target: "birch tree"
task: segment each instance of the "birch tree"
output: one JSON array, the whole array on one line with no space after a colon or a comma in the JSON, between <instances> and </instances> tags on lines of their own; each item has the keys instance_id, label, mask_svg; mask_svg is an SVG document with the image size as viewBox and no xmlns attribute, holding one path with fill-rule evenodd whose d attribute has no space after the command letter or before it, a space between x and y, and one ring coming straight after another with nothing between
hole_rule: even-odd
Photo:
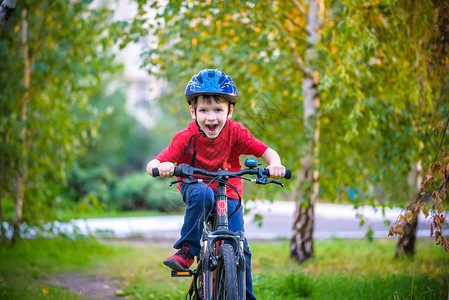
<instances>
[{"instance_id":1,"label":"birch tree","mask_svg":"<svg viewBox=\"0 0 449 300\"><path fill-rule=\"evenodd\" d=\"M0 34L0 59L2 63L2 71L0 75L0 103L1 107L0 122L0 165L2 172L0 183L0 217L14 228L13 241L20 237L20 224L37 225L52 218L51 207L58 193L57 186L65 182L67 171L88 140L95 136L101 114L88 104L89 96L95 91L101 79L101 73L115 71L114 57L110 48L114 43L119 27L111 23L111 12L106 9L90 9L86 1L55 1L47 2L21 1L17 9L18 18L11 18ZM2 227L2 237L5 241L5 231Z\"/></svg>"}]
</instances>

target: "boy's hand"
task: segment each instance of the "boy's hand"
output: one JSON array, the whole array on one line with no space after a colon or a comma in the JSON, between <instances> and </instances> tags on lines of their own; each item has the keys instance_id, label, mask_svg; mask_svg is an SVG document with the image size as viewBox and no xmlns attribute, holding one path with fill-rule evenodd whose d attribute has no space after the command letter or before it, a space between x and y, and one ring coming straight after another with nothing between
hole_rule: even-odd
<instances>
[{"instance_id":1,"label":"boy's hand","mask_svg":"<svg viewBox=\"0 0 449 300\"><path fill-rule=\"evenodd\" d=\"M153 159L147 165L146 170L149 175L153 176L152 169L156 167L159 171L159 176L169 178L167 177L172 177L174 173L174 164L170 162L165 162L161 163L159 160Z\"/></svg>"},{"instance_id":2,"label":"boy's hand","mask_svg":"<svg viewBox=\"0 0 449 300\"><path fill-rule=\"evenodd\" d=\"M162 162L164 163L160 163L157 167L159 170L159 175L162 177L168 178L173 176L175 167L173 163L169 162Z\"/></svg>"},{"instance_id":3,"label":"boy's hand","mask_svg":"<svg viewBox=\"0 0 449 300\"><path fill-rule=\"evenodd\" d=\"M275 179L279 179L284 177L285 175L285 168L283 165L271 164L273 165L269 165L267 168L270 172L270 177Z\"/></svg>"}]
</instances>

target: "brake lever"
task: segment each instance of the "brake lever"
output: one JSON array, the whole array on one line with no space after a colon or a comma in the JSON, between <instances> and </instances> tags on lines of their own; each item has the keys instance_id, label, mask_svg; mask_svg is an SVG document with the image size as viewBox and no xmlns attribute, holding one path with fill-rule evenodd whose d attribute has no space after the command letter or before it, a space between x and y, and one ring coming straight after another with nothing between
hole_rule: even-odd
<instances>
[{"instance_id":1,"label":"brake lever","mask_svg":"<svg viewBox=\"0 0 449 300\"><path fill-rule=\"evenodd\" d=\"M180 183L181 182L185 182L183 181L185 180L180 179L170 182L170 187L174 184Z\"/></svg>"},{"instance_id":2,"label":"brake lever","mask_svg":"<svg viewBox=\"0 0 449 300\"><path fill-rule=\"evenodd\" d=\"M274 180L267 180L267 177L263 176L263 177L252 180L251 181L257 184L261 184L263 185L272 183L277 184L283 187L284 187L284 184L281 182Z\"/></svg>"},{"instance_id":3,"label":"brake lever","mask_svg":"<svg viewBox=\"0 0 449 300\"><path fill-rule=\"evenodd\" d=\"M284 187L284 184L281 182L274 180L270 180L266 181L266 184L272 183L277 184L283 187Z\"/></svg>"},{"instance_id":4,"label":"brake lever","mask_svg":"<svg viewBox=\"0 0 449 300\"><path fill-rule=\"evenodd\" d=\"M186 179L179 179L171 182L170 185L171 187L174 184L182 182L182 183L191 184L202 182L204 181L202 179L194 178L188 178Z\"/></svg>"}]
</instances>

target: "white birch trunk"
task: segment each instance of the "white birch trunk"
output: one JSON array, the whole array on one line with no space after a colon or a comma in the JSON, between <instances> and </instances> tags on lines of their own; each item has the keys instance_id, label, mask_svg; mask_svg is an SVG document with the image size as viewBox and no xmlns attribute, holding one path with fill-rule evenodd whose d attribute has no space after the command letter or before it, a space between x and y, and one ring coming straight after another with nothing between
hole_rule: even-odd
<instances>
[{"instance_id":1,"label":"white birch trunk","mask_svg":"<svg viewBox=\"0 0 449 300\"><path fill-rule=\"evenodd\" d=\"M290 257L301 262L313 257L314 247L313 233L314 227L314 206L317 200L318 194L318 175L316 166L318 154L319 127L317 122L316 109L319 105L319 101L317 87L317 79L313 75L313 65L317 57L316 48L319 36L317 30L319 26L319 15L318 4L316 0L311 0L309 6L309 11L307 17L307 25L306 29L308 34L307 39L308 47L306 51L304 65L304 72L302 85L303 93L304 117L304 124L306 139L304 155L301 159L301 171L299 181L299 186L295 195L297 202L294 218L293 230L291 240Z\"/></svg>"},{"instance_id":2,"label":"white birch trunk","mask_svg":"<svg viewBox=\"0 0 449 300\"><path fill-rule=\"evenodd\" d=\"M27 126L26 122L27 118L27 107L30 97L29 93L31 72L31 60L29 56L28 37L28 24L26 20L27 11L23 9L22 16L22 47L24 59L24 84L25 92L22 99L21 108L20 120L23 125L20 135L20 139L22 148L21 155L21 160L18 168L16 177L17 187L17 191L15 207L15 212L13 224L13 230L12 243L20 234L20 226L22 219L22 214L26 182L26 175L28 159L27 138Z\"/></svg>"}]
</instances>

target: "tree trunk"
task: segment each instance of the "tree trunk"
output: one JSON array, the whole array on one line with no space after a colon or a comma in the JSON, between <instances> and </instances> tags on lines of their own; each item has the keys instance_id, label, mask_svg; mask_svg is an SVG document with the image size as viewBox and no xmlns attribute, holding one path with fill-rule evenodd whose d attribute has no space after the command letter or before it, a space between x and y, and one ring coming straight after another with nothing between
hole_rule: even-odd
<instances>
[{"instance_id":1,"label":"tree trunk","mask_svg":"<svg viewBox=\"0 0 449 300\"><path fill-rule=\"evenodd\" d=\"M398 243L396 249L395 257L398 258L405 255L412 256L414 255L415 251L416 237L416 233L418 221L418 216L414 212L412 222L410 225L407 221L404 221L402 225L403 229L403 235L399 238ZM414 209L411 210L414 211Z\"/></svg>"},{"instance_id":2,"label":"tree trunk","mask_svg":"<svg viewBox=\"0 0 449 300\"><path fill-rule=\"evenodd\" d=\"M314 206L316 202L318 194L318 183L317 179L313 174L313 156L308 156L301 161L300 185L295 193L295 197L297 200L294 218L293 232L291 240L290 257L300 262L301 263L310 258L313 257L314 249L314 241L313 237L314 227Z\"/></svg>"},{"instance_id":3,"label":"tree trunk","mask_svg":"<svg viewBox=\"0 0 449 300\"><path fill-rule=\"evenodd\" d=\"M395 257L398 258L405 255L413 256L415 252L416 236L417 227L418 223L418 216L415 212L415 206L410 208L413 213L412 223L410 224L405 220L402 225L403 229L403 235L399 238L398 243L396 248ZM421 174L422 168L419 162L412 164L412 170L410 174L408 179L408 183L411 189L411 194L415 195L419 189L419 186L421 182Z\"/></svg>"},{"instance_id":4,"label":"tree trunk","mask_svg":"<svg viewBox=\"0 0 449 300\"><path fill-rule=\"evenodd\" d=\"M316 45L318 41L318 35L317 31L319 24L318 4L316 0L311 0L309 8L307 27L307 40L308 46L305 56L303 80L302 84L303 92L304 114L304 123L306 142L303 149L301 163L301 171L299 179L299 186L295 194L295 198L297 201L294 217L293 231L291 240L290 257L301 263L313 256L314 244L313 236L314 226L314 206L318 197L318 174L316 165L318 154L319 125L317 122L316 109L319 105L319 101L317 89L318 80L316 72L313 72L313 67L317 56L316 49Z\"/></svg>"},{"instance_id":5,"label":"tree trunk","mask_svg":"<svg viewBox=\"0 0 449 300\"><path fill-rule=\"evenodd\" d=\"M30 97L29 93L31 72L31 60L29 56L28 45L28 24L26 20L27 11L23 9L22 16L22 47L24 58L24 84L25 92L22 99L21 108L20 120L22 124L22 128L20 134L21 147L22 147L18 170L16 177L17 191L15 207L15 212L13 224L12 244L15 242L16 238L20 236L20 226L22 219L22 214L26 183L26 173L28 160L27 137L27 126L26 122L27 118L27 106Z\"/></svg>"}]
</instances>

